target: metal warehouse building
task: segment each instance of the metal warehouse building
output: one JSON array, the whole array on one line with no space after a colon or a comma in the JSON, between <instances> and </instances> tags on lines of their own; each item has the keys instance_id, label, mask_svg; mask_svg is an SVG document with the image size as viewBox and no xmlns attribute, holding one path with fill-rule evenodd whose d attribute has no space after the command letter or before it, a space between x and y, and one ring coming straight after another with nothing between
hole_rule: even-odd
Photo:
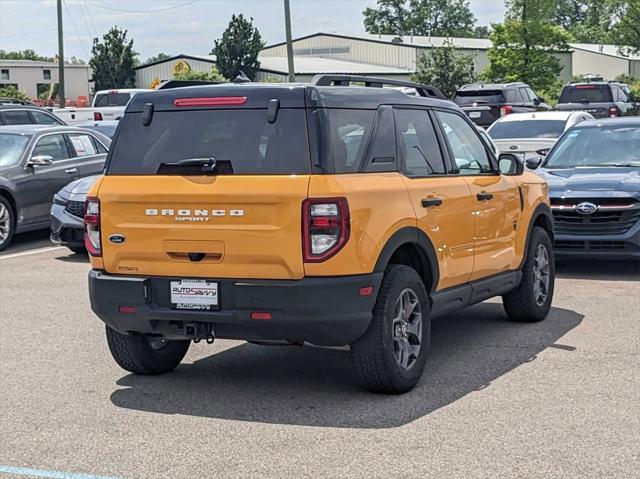
<instances>
[{"instance_id":1,"label":"metal warehouse building","mask_svg":"<svg viewBox=\"0 0 640 479\"><path fill-rule=\"evenodd\" d=\"M573 43L571 46L573 50L573 69L575 75L581 75L589 73L595 73L600 75L607 79L613 79L621 74L625 74L635 76L640 76L640 55L635 55L625 56L620 54L618 47L611 45L604 45Z\"/></svg>"}]
</instances>

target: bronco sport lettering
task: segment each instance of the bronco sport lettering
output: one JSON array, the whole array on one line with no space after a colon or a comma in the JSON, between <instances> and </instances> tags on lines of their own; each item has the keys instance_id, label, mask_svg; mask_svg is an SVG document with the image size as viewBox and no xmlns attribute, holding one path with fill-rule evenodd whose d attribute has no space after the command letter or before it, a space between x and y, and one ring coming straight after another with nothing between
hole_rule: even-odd
<instances>
[{"instance_id":1,"label":"bronco sport lettering","mask_svg":"<svg viewBox=\"0 0 640 479\"><path fill-rule=\"evenodd\" d=\"M321 75L310 84L229 84L168 89L136 95L128 105L104 173L88 196L85 220L85 241L93 263L89 278L91 307L106 325L107 342L118 365L139 375L171 372L183 359L191 340L240 339L254 342L350 346L353 363L367 389L391 394L408 391L418 382L428 358L433 318L495 296L502 296L505 311L513 321L540 321L549 313L554 289L553 233L546 183L509 153L496 158L462 110L433 87L379 78ZM126 236L127 241L117 245L104 240L114 234ZM380 88L384 84L415 89L417 97L396 88ZM162 218L186 221L180 228Z\"/></svg>"}]
</instances>

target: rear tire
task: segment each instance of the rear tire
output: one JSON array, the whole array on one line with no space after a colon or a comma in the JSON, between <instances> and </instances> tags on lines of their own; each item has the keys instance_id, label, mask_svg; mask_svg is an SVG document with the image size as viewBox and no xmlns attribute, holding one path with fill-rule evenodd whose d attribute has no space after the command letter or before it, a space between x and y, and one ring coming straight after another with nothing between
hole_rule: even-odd
<instances>
[{"instance_id":1,"label":"rear tire","mask_svg":"<svg viewBox=\"0 0 640 479\"><path fill-rule=\"evenodd\" d=\"M106 325L106 333L108 345L114 359L120 367L132 373L146 375L155 375L169 372L176 368L184 357L190 345L190 340L165 340L144 336L124 335Z\"/></svg>"},{"instance_id":2,"label":"rear tire","mask_svg":"<svg viewBox=\"0 0 640 479\"><path fill-rule=\"evenodd\" d=\"M532 230L526 259L522 269L523 277L519 287L502 297L504 309L511 320L519 322L536 322L545 319L550 310L553 296L555 275L555 267L552 242L546 230L536 226Z\"/></svg>"},{"instance_id":3,"label":"rear tire","mask_svg":"<svg viewBox=\"0 0 640 479\"><path fill-rule=\"evenodd\" d=\"M0 251L2 251L8 247L12 240L15 230L15 213L8 200L4 197L0 195Z\"/></svg>"},{"instance_id":4,"label":"rear tire","mask_svg":"<svg viewBox=\"0 0 640 479\"><path fill-rule=\"evenodd\" d=\"M430 343L431 327L428 298L423 282L414 269L403 265L391 265L386 270L373 312L373 317L365 334L351 345L352 362L369 391L390 394L406 393L415 386L423 372Z\"/></svg>"}]
</instances>

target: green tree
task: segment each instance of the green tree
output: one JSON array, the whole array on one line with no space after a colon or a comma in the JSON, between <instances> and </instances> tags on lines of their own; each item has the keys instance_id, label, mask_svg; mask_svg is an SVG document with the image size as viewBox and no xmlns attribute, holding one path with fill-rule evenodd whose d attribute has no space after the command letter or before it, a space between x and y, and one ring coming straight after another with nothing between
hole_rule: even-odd
<instances>
[{"instance_id":1,"label":"green tree","mask_svg":"<svg viewBox=\"0 0 640 479\"><path fill-rule=\"evenodd\" d=\"M640 0L608 0L612 5L615 16L620 19L614 26L612 30L612 36L614 43L620 47L621 53L626 54L640 54Z\"/></svg>"},{"instance_id":2,"label":"green tree","mask_svg":"<svg viewBox=\"0 0 640 479\"><path fill-rule=\"evenodd\" d=\"M460 53L456 48L451 40L447 38L442 47L431 48L428 52L422 53L417 61L416 70L415 74L411 78L414 82L433 85L441 90L448 98L452 98L460 87L465 84L474 82L476 78L474 70L474 60L473 56Z\"/></svg>"},{"instance_id":3,"label":"green tree","mask_svg":"<svg viewBox=\"0 0 640 479\"><path fill-rule=\"evenodd\" d=\"M610 35L610 31L614 22L613 3L609 0L556 0L553 18L554 22L566 30L571 36L573 41L588 43L606 43L611 40Z\"/></svg>"},{"instance_id":4,"label":"green tree","mask_svg":"<svg viewBox=\"0 0 640 479\"><path fill-rule=\"evenodd\" d=\"M0 86L0 97L17 99L23 101L32 101L26 94L26 92L19 90L10 84L9 86Z\"/></svg>"},{"instance_id":5,"label":"green tree","mask_svg":"<svg viewBox=\"0 0 640 479\"><path fill-rule=\"evenodd\" d=\"M141 64L145 65L157 62L171 58L172 56L168 54L162 52L154 56L148 58Z\"/></svg>"},{"instance_id":6,"label":"green tree","mask_svg":"<svg viewBox=\"0 0 640 479\"><path fill-rule=\"evenodd\" d=\"M174 80L191 80L206 81L219 82L221 83L227 81L220 73L214 65L210 71L188 71L180 72L174 75Z\"/></svg>"},{"instance_id":7,"label":"green tree","mask_svg":"<svg viewBox=\"0 0 640 479\"><path fill-rule=\"evenodd\" d=\"M137 54L133 49L133 39L127 40L127 30L122 30L117 27L113 27L103 37L102 43L96 37L93 42L92 55L89 64L93 71L94 91L116 88L133 88L135 84L135 75L134 68L137 63Z\"/></svg>"},{"instance_id":8,"label":"green tree","mask_svg":"<svg viewBox=\"0 0 640 479\"><path fill-rule=\"evenodd\" d=\"M554 51L567 51L569 36L561 27L553 24L554 0L511 0L508 4L507 14L504 24L494 25L491 37L493 45L487 52L489 63L481 76L488 81L523 81L535 89L550 91L557 89L559 82L558 77L563 68L560 60L553 55Z\"/></svg>"},{"instance_id":9,"label":"green tree","mask_svg":"<svg viewBox=\"0 0 640 479\"><path fill-rule=\"evenodd\" d=\"M246 20L242 14L236 15L234 14L226 30L224 31L221 39L214 42L214 47L210 54L216 55L216 65L218 70L226 79L233 80L241 70L250 78L253 79L256 71L259 67L258 54L265 45L257 28L253 27L253 18Z\"/></svg>"},{"instance_id":10,"label":"green tree","mask_svg":"<svg viewBox=\"0 0 640 479\"><path fill-rule=\"evenodd\" d=\"M418 35L472 37L485 34L485 30L476 31L474 28L477 20L469 8L469 0L377 0L377 8L366 8L363 13L365 30L369 33L376 34L407 35L411 34Z\"/></svg>"},{"instance_id":11,"label":"green tree","mask_svg":"<svg viewBox=\"0 0 640 479\"><path fill-rule=\"evenodd\" d=\"M27 49L22 51L10 51L0 50L0 59L21 60L46 61L50 62L54 60L52 57L47 57L36 54L34 50L30 49Z\"/></svg>"}]
</instances>

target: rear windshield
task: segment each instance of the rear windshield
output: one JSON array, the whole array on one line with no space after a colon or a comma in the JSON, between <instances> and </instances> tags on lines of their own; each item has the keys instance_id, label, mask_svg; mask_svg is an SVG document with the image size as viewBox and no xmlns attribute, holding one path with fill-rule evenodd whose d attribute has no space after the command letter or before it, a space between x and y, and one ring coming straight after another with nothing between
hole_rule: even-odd
<instances>
[{"instance_id":1,"label":"rear windshield","mask_svg":"<svg viewBox=\"0 0 640 479\"><path fill-rule=\"evenodd\" d=\"M495 123L490 129L488 133L494 139L527 138L558 138L563 134L566 123L566 120L518 120L516 121L505 121Z\"/></svg>"},{"instance_id":2,"label":"rear windshield","mask_svg":"<svg viewBox=\"0 0 640 479\"><path fill-rule=\"evenodd\" d=\"M576 85L574 86L567 86L563 88L559 101L559 103L587 103L612 102L611 88L607 85Z\"/></svg>"},{"instance_id":3,"label":"rear windshield","mask_svg":"<svg viewBox=\"0 0 640 479\"><path fill-rule=\"evenodd\" d=\"M458 91L453 101L457 104L463 106L475 103L501 103L505 101L504 97L501 90L472 90L466 91Z\"/></svg>"},{"instance_id":4,"label":"rear windshield","mask_svg":"<svg viewBox=\"0 0 640 479\"><path fill-rule=\"evenodd\" d=\"M95 107L126 106L127 105L131 97L130 93L104 93L100 94L97 94L94 103Z\"/></svg>"},{"instance_id":5,"label":"rear windshield","mask_svg":"<svg viewBox=\"0 0 640 479\"><path fill-rule=\"evenodd\" d=\"M142 122L142 113L127 113L123 118L117 139L111 150L107 173L117 175L155 175L161 165L196 158L213 158L219 163L225 165L225 173L253 175L304 174L310 173L309 149L307 143L305 112L301 109L281 109L274 124L267 123L267 110L242 109L238 110L208 110L156 112L150 125L145 127Z\"/></svg>"}]
</instances>

